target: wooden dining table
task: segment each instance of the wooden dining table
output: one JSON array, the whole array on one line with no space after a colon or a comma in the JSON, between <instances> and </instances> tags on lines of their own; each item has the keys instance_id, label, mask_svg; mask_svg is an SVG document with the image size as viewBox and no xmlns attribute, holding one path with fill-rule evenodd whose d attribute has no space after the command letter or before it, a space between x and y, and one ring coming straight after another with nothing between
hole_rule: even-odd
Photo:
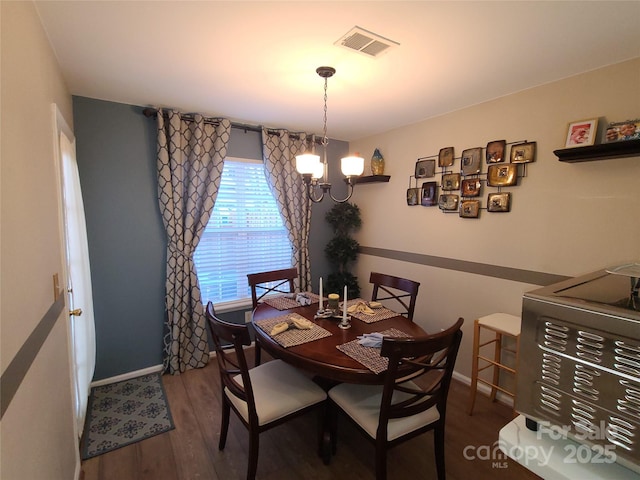
<instances>
[{"instance_id":1,"label":"wooden dining table","mask_svg":"<svg viewBox=\"0 0 640 480\"><path fill-rule=\"evenodd\" d=\"M306 306L293 306L289 308L275 307L269 304L269 299L257 306L253 313L252 321L255 331L256 338L262 348L273 357L280 359L315 376L316 382L328 390L331 386L342 382L358 384L382 384L384 380L384 371L375 372L340 349L351 344L350 351L362 349L357 343L358 337L366 333L391 331L408 336L422 336L427 334L422 328L406 318L386 309L381 316L390 317L375 321L360 314L367 322L351 316L351 328L343 329L339 327L340 317L322 318L315 318L319 305L318 301ZM297 314L311 321L313 325L308 335L304 329L298 332L292 331L293 335L306 336L312 339L299 344L283 346L282 338L277 335L272 336L268 333L276 322L286 321L291 314ZM319 434L319 454L328 465L336 449L336 441L328 424L328 415L325 415ZM375 362L381 360L378 349L370 348L368 352ZM286 331L278 335L286 335ZM313 337L323 335L318 338Z\"/></svg>"},{"instance_id":2,"label":"wooden dining table","mask_svg":"<svg viewBox=\"0 0 640 480\"><path fill-rule=\"evenodd\" d=\"M423 336L427 334L420 326L400 315L370 323L351 317L351 328L342 329L338 326L340 318L313 318L318 309L318 303L281 310L263 302L254 309L252 320L260 346L269 354L303 370L333 382L343 382L359 384L383 384L384 373L376 373L342 351L338 347L355 340L363 334L395 329L409 336ZM329 332L327 336L293 346L284 347L260 327L259 323L267 319L286 316L295 313L311 321L316 325Z\"/></svg>"}]
</instances>

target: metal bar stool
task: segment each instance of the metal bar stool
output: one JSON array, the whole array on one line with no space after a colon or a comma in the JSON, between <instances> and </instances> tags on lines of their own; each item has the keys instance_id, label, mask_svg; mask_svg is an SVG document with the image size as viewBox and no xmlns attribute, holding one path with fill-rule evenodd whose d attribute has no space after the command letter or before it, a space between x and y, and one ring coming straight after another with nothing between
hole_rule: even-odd
<instances>
[{"instance_id":1,"label":"metal bar stool","mask_svg":"<svg viewBox=\"0 0 640 480\"><path fill-rule=\"evenodd\" d=\"M481 382L491 387L490 399L494 402L498 390L512 397L515 405L515 391L510 391L499 385L500 370L506 371L516 376L518 363L521 321L520 317L504 313L495 313L474 320L474 332L472 366L471 393L468 415L472 415L477 391L477 383ZM502 363L502 350L509 351L515 355L515 369ZM495 333L495 338L480 344L481 329L485 329ZM491 382L482 378L478 378L478 373L488 368L493 368L493 377ZM493 359L480 354L480 349L494 343ZM503 339L505 335L515 339L515 349L503 348ZM479 368L480 359L486 363Z\"/></svg>"}]
</instances>

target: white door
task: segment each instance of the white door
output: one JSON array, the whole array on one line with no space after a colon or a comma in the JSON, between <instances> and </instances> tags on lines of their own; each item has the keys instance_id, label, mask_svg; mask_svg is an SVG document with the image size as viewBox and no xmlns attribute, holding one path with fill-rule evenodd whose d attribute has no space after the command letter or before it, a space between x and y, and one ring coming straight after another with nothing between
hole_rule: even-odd
<instances>
[{"instance_id":1,"label":"white door","mask_svg":"<svg viewBox=\"0 0 640 480\"><path fill-rule=\"evenodd\" d=\"M61 192L63 206L64 240L66 263L65 281L68 297L70 342L73 365L75 412L79 437L82 433L90 391L90 384L94 373L96 349L95 342L95 330L90 270L85 217L75 152L75 139L68 128L62 128L60 124L66 125L59 114L57 118L59 141L59 158L61 170Z\"/></svg>"}]
</instances>

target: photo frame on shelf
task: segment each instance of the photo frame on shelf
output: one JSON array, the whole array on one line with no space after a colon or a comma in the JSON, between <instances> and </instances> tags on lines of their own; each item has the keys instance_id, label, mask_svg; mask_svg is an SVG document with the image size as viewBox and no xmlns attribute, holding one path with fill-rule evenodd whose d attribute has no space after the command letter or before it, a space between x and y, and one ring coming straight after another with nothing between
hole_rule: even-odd
<instances>
[{"instance_id":1,"label":"photo frame on shelf","mask_svg":"<svg viewBox=\"0 0 640 480\"><path fill-rule=\"evenodd\" d=\"M429 160L417 160L415 168L415 178L427 178L435 176L435 159Z\"/></svg>"},{"instance_id":2,"label":"photo frame on shelf","mask_svg":"<svg viewBox=\"0 0 640 480\"><path fill-rule=\"evenodd\" d=\"M598 118L594 119L589 119L572 122L568 124L565 142L565 148L571 148L594 145L597 131Z\"/></svg>"},{"instance_id":3,"label":"photo frame on shelf","mask_svg":"<svg viewBox=\"0 0 640 480\"><path fill-rule=\"evenodd\" d=\"M634 120L629 120L621 122L613 122L609 124L605 133L604 143L609 143L629 140L640 139L640 119L636 119Z\"/></svg>"},{"instance_id":4,"label":"photo frame on shelf","mask_svg":"<svg viewBox=\"0 0 640 480\"><path fill-rule=\"evenodd\" d=\"M460 204L459 216L463 218L478 218L480 209L480 200L462 200Z\"/></svg>"},{"instance_id":5,"label":"photo frame on shelf","mask_svg":"<svg viewBox=\"0 0 640 480\"><path fill-rule=\"evenodd\" d=\"M467 149L463 150L461 160L461 171L463 175L470 175L479 174L481 170L481 165L482 147L474 147L476 148Z\"/></svg>"},{"instance_id":6,"label":"photo frame on shelf","mask_svg":"<svg viewBox=\"0 0 640 480\"><path fill-rule=\"evenodd\" d=\"M438 167L448 167L453 165L454 161L454 147L445 147L440 149L438 157Z\"/></svg>"},{"instance_id":7,"label":"photo frame on shelf","mask_svg":"<svg viewBox=\"0 0 640 480\"><path fill-rule=\"evenodd\" d=\"M437 205L437 182L425 182L422 184L421 205L424 206L433 206Z\"/></svg>"},{"instance_id":8,"label":"photo frame on shelf","mask_svg":"<svg viewBox=\"0 0 640 480\"><path fill-rule=\"evenodd\" d=\"M408 206L414 206L419 204L420 194L420 189L418 188L408 188L407 191L406 195L407 203Z\"/></svg>"},{"instance_id":9,"label":"photo frame on shelf","mask_svg":"<svg viewBox=\"0 0 640 480\"><path fill-rule=\"evenodd\" d=\"M439 196L438 203L439 208L444 211L454 211L458 209L459 199L459 195L455 194L443 194Z\"/></svg>"},{"instance_id":10,"label":"photo frame on shelf","mask_svg":"<svg viewBox=\"0 0 640 480\"><path fill-rule=\"evenodd\" d=\"M451 173L447 174L442 174L442 191L449 191L458 190L460 187L460 181L461 177L459 173Z\"/></svg>"},{"instance_id":11,"label":"photo frame on shelf","mask_svg":"<svg viewBox=\"0 0 640 480\"><path fill-rule=\"evenodd\" d=\"M510 162L515 164L535 162L536 142L522 142L511 146L510 155Z\"/></svg>"},{"instance_id":12,"label":"photo frame on shelf","mask_svg":"<svg viewBox=\"0 0 640 480\"><path fill-rule=\"evenodd\" d=\"M487 200L487 210L490 212L509 212L511 208L511 192L501 192L499 193L489 193Z\"/></svg>"},{"instance_id":13,"label":"photo frame on shelf","mask_svg":"<svg viewBox=\"0 0 640 480\"><path fill-rule=\"evenodd\" d=\"M486 147L486 164L501 163L505 161L506 140L496 140L488 143Z\"/></svg>"},{"instance_id":14,"label":"photo frame on shelf","mask_svg":"<svg viewBox=\"0 0 640 480\"><path fill-rule=\"evenodd\" d=\"M517 164L510 163L508 164L496 164L488 166L487 181L487 186L497 187L512 186L517 184Z\"/></svg>"},{"instance_id":15,"label":"photo frame on shelf","mask_svg":"<svg viewBox=\"0 0 640 480\"><path fill-rule=\"evenodd\" d=\"M476 197L480 195L481 187L481 183L480 179L476 178L470 179L463 179L461 182L461 195L464 197Z\"/></svg>"}]
</instances>

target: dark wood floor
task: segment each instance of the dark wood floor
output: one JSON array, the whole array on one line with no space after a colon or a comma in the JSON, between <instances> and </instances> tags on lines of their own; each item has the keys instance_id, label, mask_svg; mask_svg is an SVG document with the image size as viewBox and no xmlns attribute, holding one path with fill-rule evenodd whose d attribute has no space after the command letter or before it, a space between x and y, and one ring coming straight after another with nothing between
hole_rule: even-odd
<instances>
[{"instance_id":1,"label":"dark wood floor","mask_svg":"<svg viewBox=\"0 0 640 480\"><path fill-rule=\"evenodd\" d=\"M83 480L229 480L246 478L248 433L232 412L230 429L225 450L218 451L220 399L219 379L216 362L214 358L206 368L187 372L178 376L164 375L163 379L176 429L82 462ZM351 423L342 418L339 424L338 452L327 467L317 453L317 416L313 412L261 434L257 479L263 480L312 479L343 480L374 479L374 447ZM539 478L515 462L499 457L469 460L479 446L497 453L498 431L512 419L512 408L493 402L478 394L473 416L466 415L470 387L454 380L450 393L447 416L446 447L447 479L454 480L508 479L513 480ZM428 432L391 450L388 459L389 480L412 478L426 480L435 478L432 432Z\"/></svg>"}]
</instances>

